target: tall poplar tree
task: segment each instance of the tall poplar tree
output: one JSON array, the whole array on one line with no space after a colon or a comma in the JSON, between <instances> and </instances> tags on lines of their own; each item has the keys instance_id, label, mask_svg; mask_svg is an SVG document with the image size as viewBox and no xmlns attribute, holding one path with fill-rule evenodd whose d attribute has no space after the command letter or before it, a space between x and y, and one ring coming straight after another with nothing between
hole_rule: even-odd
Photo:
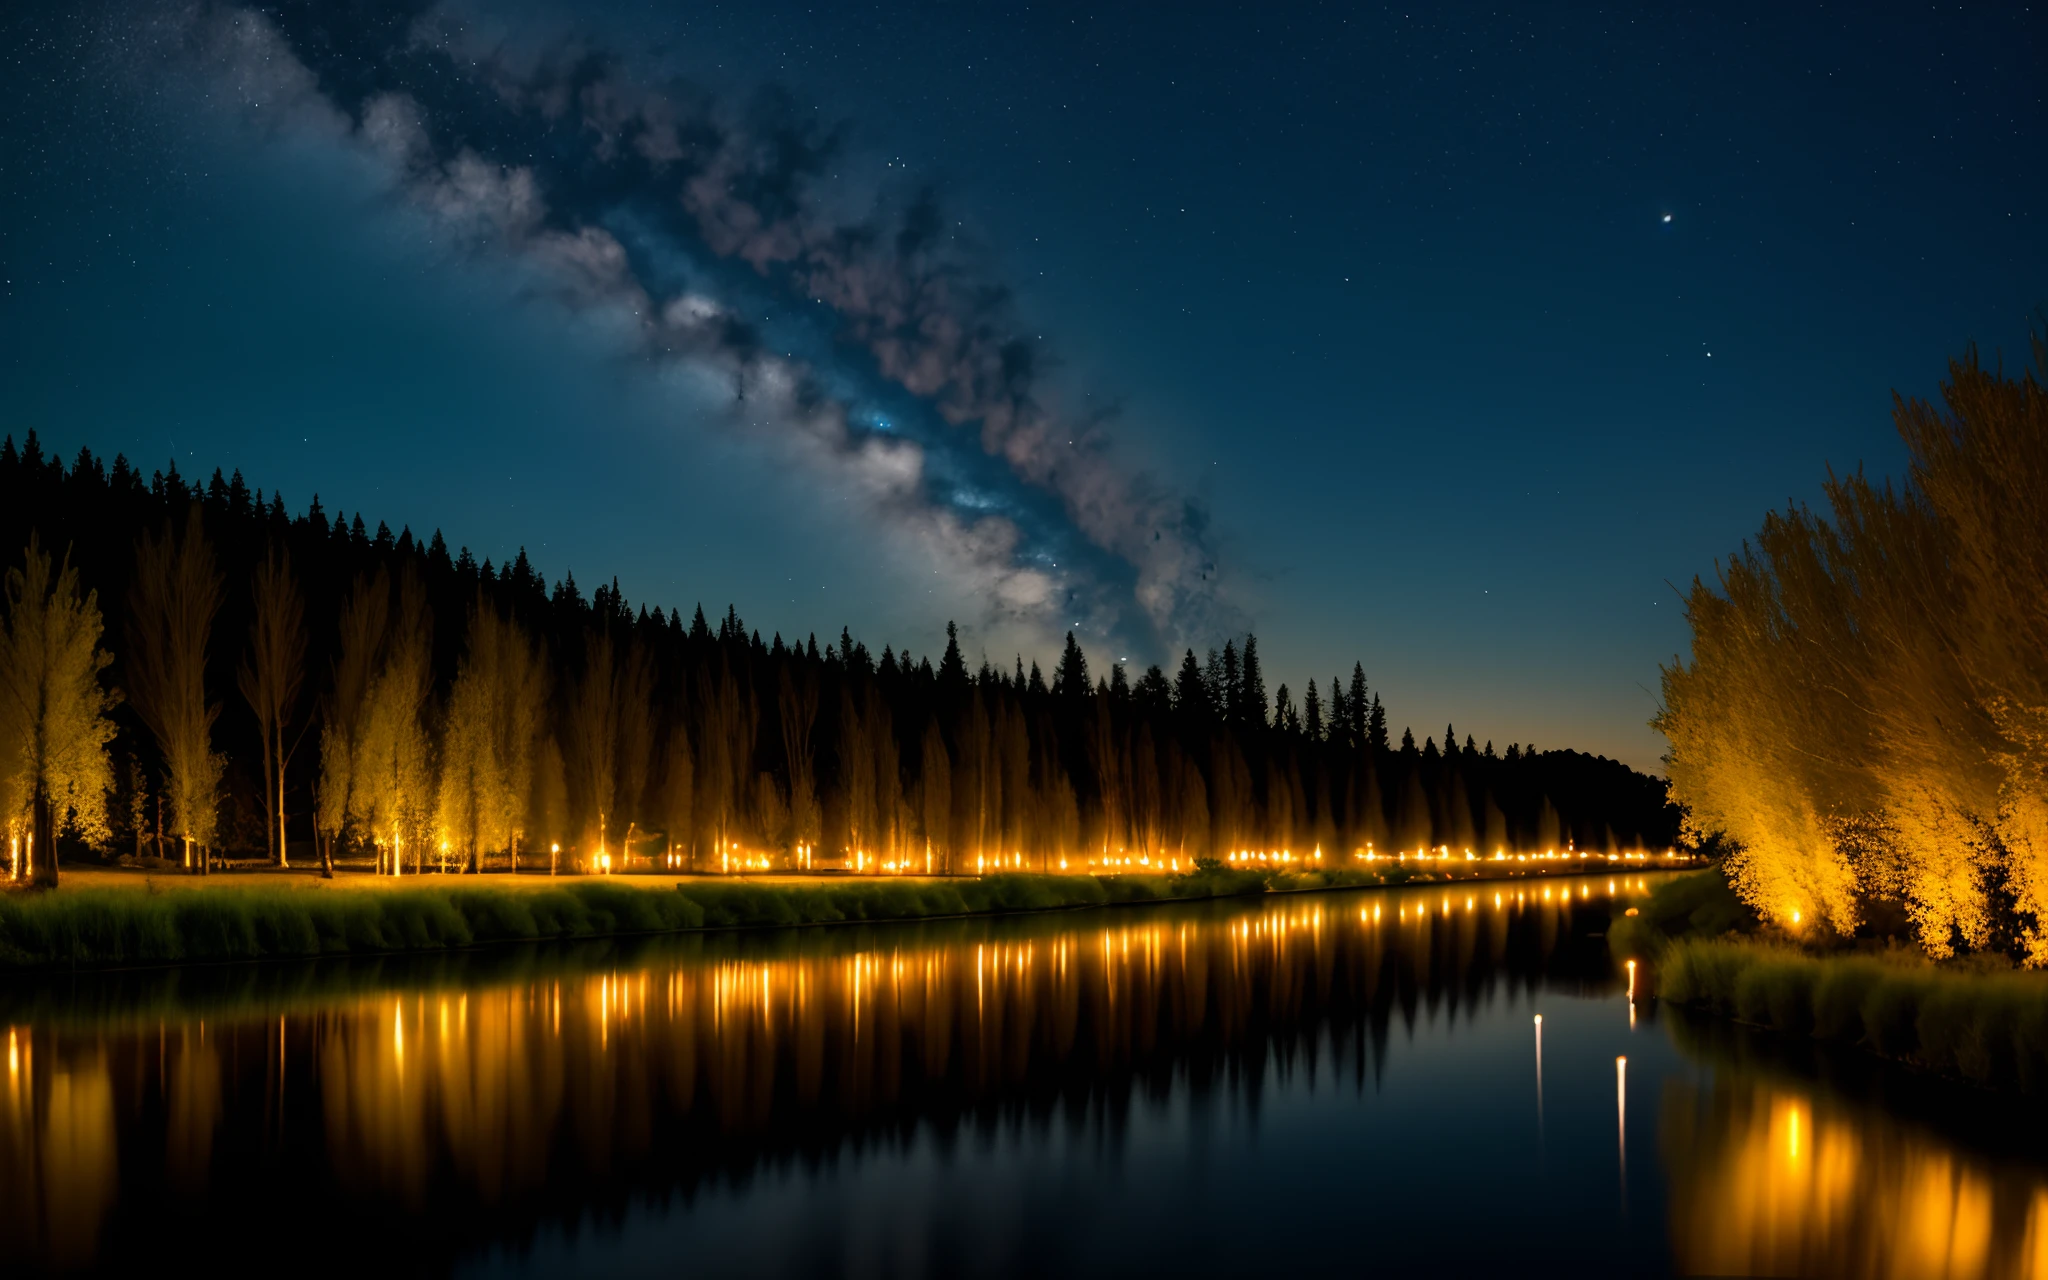
<instances>
[{"instance_id":1,"label":"tall poplar tree","mask_svg":"<svg viewBox=\"0 0 2048 1280\"><path fill-rule=\"evenodd\" d=\"M238 687L255 715L262 741L267 842L276 865L288 866L284 780L291 754L285 741L302 686L307 638L304 623L304 603L291 568L289 551L272 545L251 582L252 617L249 652L237 670Z\"/></svg>"},{"instance_id":2,"label":"tall poplar tree","mask_svg":"<svg viewBox=\"0 0 2048 1280\"><path fill-rule=\"evenodd\" d=\"M114 785L109 746L116 730L108 715L117 700L99 679L113 658L99 647L103 626L95 592L80 593L77 573L67 559L52 578L50 558L31 533L21 567L7 571L4 620L0 621L0 785L4 785L10 826L27 825L29 869L36 883L55 889L61 876L56 838L66 831L92 843L111 839L105 798Z\"/></svg>"},{"instance_id":3,"label":"tall poplar tree","mask_svg":"<svg viewBox=\"0 0 2048 1280\"><path fill-rule=\"evenodd\" d=\"M175 535L168 521L159 535L145 533L138 543L128 602L126 670L129 698L157 742L165 767L165 788L177 832L184 845L186 863L204 874L209 868L217 832L220 783L226 761L212 749L211 732L221 704L208 701L205 685L206 655L212 622L222 600L223 580L203 531L200 508L189 506L182 536Z\"/></svg>"}]
</instances>

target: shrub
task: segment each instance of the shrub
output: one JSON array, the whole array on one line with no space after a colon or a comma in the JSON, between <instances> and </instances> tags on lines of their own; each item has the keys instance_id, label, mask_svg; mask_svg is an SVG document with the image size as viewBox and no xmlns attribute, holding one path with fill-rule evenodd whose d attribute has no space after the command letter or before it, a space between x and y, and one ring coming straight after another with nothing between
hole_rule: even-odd
<instances>
[{"instance_id":1,"label":"shrub","mask_svg":"<svg viewBox=\"0 0 2048 1280\"><path fill-rule=\"evenodd\" d=\"M1658 973L1659 992L1664 999L1714 1010L1784 1032L1860 1044L1880 1054L1979 1083L2048 1092L2048 979L2036 974L1992 973L1918 964L1887 963L1864 956L1814 957L1786 948L1727 941L1685 940L1670 947Z\"/></svg>"},{"instance_id":2,"label":"shrub","mask_svg":"<svg viewBox=\"0 0 2048 1280\"><path fill-rule=\"evenodd\" d=\"M1823 964L1813 997L1813 1033L1821 1038L1851 1040L1860 1039L1863 1033L1863 1006L1871 990L1883 977L1882 968L1874 962L1858 959L1845 959Z\"/></svg>"}]
</instances>

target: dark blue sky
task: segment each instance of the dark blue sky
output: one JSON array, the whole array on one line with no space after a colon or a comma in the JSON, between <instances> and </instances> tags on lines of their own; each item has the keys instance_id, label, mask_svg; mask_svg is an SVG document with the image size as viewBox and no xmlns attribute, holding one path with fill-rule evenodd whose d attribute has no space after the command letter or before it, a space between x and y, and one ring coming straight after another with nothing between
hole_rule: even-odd
<instances>
[{"instance_id":1,"label":"dark blue sky","mask_svg":"<svg viewBox=\"0 0 2048 1280\"><path fill-rule=\"evenodd\" d=\"M1654 768L1657 665L1685 645L1672 590L1739 543L1769 506L1815 495L1826 466L1897 470L1890 393L1927 394L1967 342L2017 355L2048 290L2048 30L2038 6L1639 9L1313 6L821 6L339 6L251 19L229 6L15 11L5 30L0 147L0 427L161 465L240 467L251 482L506 556L524 544L547 573L618 579L635 601L736 606L751 625L935 650L950 616L995 658L1051 658L1058 628L1077 622L1091 654L1151 660L1255 624L1272 682L1321 681L1360 658L1396 725L1595 750ZM689 166L655 145L658 99L685 120L714 121L741 174L692 204ZM785 213L809 256L752 265L710 222ZM935 350L979 372L965 399L920 377ZM1002 440L981 431L988 404L1029 405ZM594 286L595 243L626 264ZM607 132L622 93L640 124Z\"/></svg>"}]
</instances>

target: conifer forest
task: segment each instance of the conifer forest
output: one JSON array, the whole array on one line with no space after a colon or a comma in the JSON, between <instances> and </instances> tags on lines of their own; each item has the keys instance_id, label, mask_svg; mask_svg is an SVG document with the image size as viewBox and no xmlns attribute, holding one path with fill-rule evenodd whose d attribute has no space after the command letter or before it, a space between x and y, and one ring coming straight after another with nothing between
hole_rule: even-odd
<instances>
[{"instance_id":1,"label":"conifer forest","mask_svg":"<svg viewBox=\"0 0 2048 1280\"><path fill-rule=\"evenodd\" d=\"M762 637L735 613L629 603L614 582L586 591L566 571L551 585L524 551L502 566L415 532L251 489L239 473L199 481L81 452L67 467L29 436L0 446L0 535L16 551L8 601L17 614L65 603L102 631L72 662L77 726L69 759L30 768L38 732L11 716L6 801L17 837L30 826L41 776L59 849L206 868L223 859L374 866L380 870L842 870L946 872L1187 867L1206 859L1335 867L1371 854L1493 857L1520 851L1664 849L1678 834L1663 782L1604 758L1441 731L1397 735L1361 664L1322 680L1269 684L1253 634L1139 673L1086 654L1071 634L1050 673L1018 655L967 654L951 625L936 658L847 634Z\"/></svg>"}]
</instances>

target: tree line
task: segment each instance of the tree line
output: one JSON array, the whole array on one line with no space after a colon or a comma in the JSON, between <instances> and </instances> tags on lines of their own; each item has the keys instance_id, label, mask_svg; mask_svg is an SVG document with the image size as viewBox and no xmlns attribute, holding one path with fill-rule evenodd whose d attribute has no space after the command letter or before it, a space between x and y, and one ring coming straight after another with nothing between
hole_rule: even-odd
<instances>
[{"instance_id":1,"label":"tree line","mask_svg":"<svg viewBox=\"0 0 2048 1280\"><path fill-rule=\"evenodd\" d=\"M2035 335L2032 371L2015 376L1981 365L1974 350L1949 366L1939 405L1895 396L1894 419L1909 456L1900 484L1876 484L1860 473L1828 478L1824 514L1800 505L1768 516L1756 538L1721 566L1714 587L1695 579L1686 601L1693 655L1666 668L1659 726L1670 740L1670 782L1696 838L1728 837L1737 889L1761 914L1790 928L1842 934L1910 932L1930 954L1995 950L2048 965L2048 576L2048 339Z\"/></svg>"},{"instance_id":2,"label":"tree line","mask_svg":"<svg viewBox=\"0 0 2048 1280\"><path fill-rule=\"evenodd\" d=\"M1360 851L1664 848L1678 831L1662 782L1601 757L1441 735L1391 742L1386 713L1362 671L1269 691L1254 635L1134 676L1119 662L1093 667L1072 634L1049 676L1035 662L969 663L952 625L937 663L885 645L878 656L843 628L836 640L761 638L729 607L721 619L629 604L614 581L585 595L569 573L550 586L523 550L505 565L326 510L316 497L299 515L234 474L199 483L81 452L67 468L30 435L0 444L0 536L29 549L10 577L0 648L0 749L10 830L112 854L167 858L203 871L224 855L367 862L381 869L856 869L968 873L999 868L1175 867L1249 852L1331 865Z\"/></svg>"}]
</instances>

